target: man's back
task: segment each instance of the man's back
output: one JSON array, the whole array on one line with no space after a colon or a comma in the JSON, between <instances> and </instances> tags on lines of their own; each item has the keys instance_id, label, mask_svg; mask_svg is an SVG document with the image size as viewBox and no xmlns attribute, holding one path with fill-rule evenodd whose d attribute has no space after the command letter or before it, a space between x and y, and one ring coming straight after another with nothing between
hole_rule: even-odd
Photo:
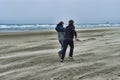
<instances>
[{"instance_id":1,"label":"man's back","mask_svg":"<svg viewBox=\"0 0 120 80\"><path fill-rule=\"evenodd\" d=\"M76 32L74 26L67 26L65 30L65 39L69 40L73 40L75 34L76 37Z\"/></svg>"}]
</instances>

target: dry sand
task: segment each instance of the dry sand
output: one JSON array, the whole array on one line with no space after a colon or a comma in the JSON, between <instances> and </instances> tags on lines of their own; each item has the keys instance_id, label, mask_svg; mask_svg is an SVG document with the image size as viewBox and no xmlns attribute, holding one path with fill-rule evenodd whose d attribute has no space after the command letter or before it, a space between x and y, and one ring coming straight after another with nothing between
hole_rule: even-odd
<instances>
[{"instance_id":1,"label":"dry sand","mask_svg":"<svg viewBox=\"0 0 120 80\"><path fill-rule=\"evenodd\" d=\"M68 57L68 52L67 50L65 61L62 63L59 62L58 54L57 53L59 50L60 46L57 39L57 33L54 31L41 31L21 32L5 32L7 33L1 32L0 35L0 80L120 80L120 28L105 28L101 29L86 29L78 30L78 37L80 40L79 42L75 42L74 59L75 60L69 60Z\"/></svg>"}]
</instances>

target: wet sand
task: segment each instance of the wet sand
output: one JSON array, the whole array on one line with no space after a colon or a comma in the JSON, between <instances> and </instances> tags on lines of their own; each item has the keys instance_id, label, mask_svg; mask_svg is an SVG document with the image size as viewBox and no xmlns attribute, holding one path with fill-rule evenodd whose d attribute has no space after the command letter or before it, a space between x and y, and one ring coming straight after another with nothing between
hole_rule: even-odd
<instances>
[{"instance_id":1,"label":"wet sand","mask_svg":"<svg viewBox=\"0 0 120 80\"><path fill-rule=\"evenodd\" d=\"M70 60L68 59L69 47L66 54L65 62L61 63L59 61L59 60L57 52L59 51L60 47L60 46L57 39L57 33L54 31L39 31L19 32L1 32L0 35L0 80L120 80L120 28L114 27L116 28L109 28L89 29L85 29L77 30L79 41L75 41L74 58L74 60Z\"/></svg>"}]
</instances>

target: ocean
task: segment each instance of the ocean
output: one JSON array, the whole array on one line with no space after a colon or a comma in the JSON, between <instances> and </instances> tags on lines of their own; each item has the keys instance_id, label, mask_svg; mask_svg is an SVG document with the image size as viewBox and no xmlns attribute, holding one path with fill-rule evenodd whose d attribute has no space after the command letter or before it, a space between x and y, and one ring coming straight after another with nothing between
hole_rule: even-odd
<instances>
[{"instance_id":1,"label":"ocean","mask_svg":"<svg viewBox=\"0 0 120 80\"><path fill-rule=\"evenodd\" d=\"M57 25L51 25L47 24L41 25L43 24L0 24L0 32L11 32L24 31L38 30L54 30L56 26ZM77 24L79 25L75 25L76 29L87 28L95 28L108 27L120 27L120 24ZM64 26L66 26L65 24Z\"/></svg>"}]
</instances>

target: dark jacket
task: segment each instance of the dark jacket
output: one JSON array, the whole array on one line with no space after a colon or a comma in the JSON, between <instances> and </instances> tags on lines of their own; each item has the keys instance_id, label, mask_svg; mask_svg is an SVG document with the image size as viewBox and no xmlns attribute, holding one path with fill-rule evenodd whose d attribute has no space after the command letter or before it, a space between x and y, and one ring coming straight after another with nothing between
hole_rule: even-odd
<instances>
[{"instance_id":1,"label":"dark jacket","mask_svg":"<svg viewBox=\"0 0 120 80\"><path fill-rule=\"evenodd\" d=\"M65 28L64 27L60 25L61 26L56 26L55 30L58 32L65 32Z\"/></svg>"},{"instance_id":2,"label":"dark jacket","mask_svg":"<svg viewBox=\"0 0 120 80\"><path fill-rule=\"evenodd\" d=\"M67 40L73 40L74 36L77 37L77 32L76 34L75 27L73 26L67 26L65 30L65 34L64 39Z\"/></svg>"},{"instance_id":3,"label":"dark jacket","mask_svg":"<svg viewBox=\"0 0 120 80\"><path fill-rule=\"evenodd\" d=\"M58 39L60 40L64 40L64 36L65 28L61 25L57 25L55 29L57 31L58 35Z\"/></svg>"}]
</instances>

